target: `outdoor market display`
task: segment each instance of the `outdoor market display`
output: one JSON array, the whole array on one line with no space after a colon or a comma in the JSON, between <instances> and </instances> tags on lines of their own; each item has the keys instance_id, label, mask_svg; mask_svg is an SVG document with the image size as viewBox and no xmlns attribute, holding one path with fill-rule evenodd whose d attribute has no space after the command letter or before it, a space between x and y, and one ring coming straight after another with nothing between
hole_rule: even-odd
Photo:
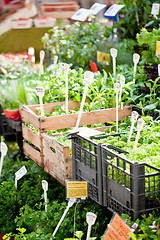
<instances>
[{"instance_id":1,"label":"outdoor market display","mask_svg":"<svg viewBox=\"0 0 160 240\"><path fill-rule=\"evenodd\" d=\"M1 139L0 150L1 154L0 169L0 236L6 235L4 239L40 239L44 240L55 239L118 239L119 235L125 239L160 239L160 220L159 216L160 206L160 178L159 147L160 133L160 98L159 63L160 49L159 26L155 29L159 13L159 5L149 4L143 12L141 4L137 1L137 12L133 11L136 18L129 29L127 23L134 15L127 15L127 7L132 13L134 3L127 1L120 1L121 5L115 4L117 10L114 19L118 13L121 20L114 24L111 29L95 21L95 17L88 18L86 22L76 22L65 28L53 27L42 39L44 47L39 53L40 59L39 66L35 65L34 49L28 49L28 60L6 62L2 57L0 69L0 102L2 110L0 118L0 127ZM7 109L18 111L18 118L8 117ZM11 142L12 133L8 129L9 123L17 138L18 142ZM95 63L97 71L91 73L90 62ZM122 39L118 38L120 30ZM154 17L153 23L149 22Z\"/></svg>"}]
</instances>

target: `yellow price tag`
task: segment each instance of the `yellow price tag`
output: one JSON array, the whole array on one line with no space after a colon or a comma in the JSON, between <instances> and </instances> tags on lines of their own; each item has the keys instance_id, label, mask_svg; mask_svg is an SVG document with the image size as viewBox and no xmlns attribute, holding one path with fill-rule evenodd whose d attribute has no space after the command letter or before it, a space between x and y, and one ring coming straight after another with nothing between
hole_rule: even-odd
<instances>
[{"instance_id":1,"label":"yellow price tag","mask_svg":"<svg viewBox=\"0 0 160 240\"><path fill-rule=\"evenodd\" d=\"M88 181L67 181L67 198L75 198L88 197L87 182Z\"/></svg>"},{"instance_id":2,"label":"yellow price tag","mask_svg":"<svg viewBox=\"0 0 160 240\"><path fill-rule=\"evenodd\" d=\"M108 65L110 64L110 54L101 52L99 51L97 51L97 61L100 62L104 63Z\"/></svg>"},{"instance_id":3,"label":"yellow price tag","mask_svg":"<svg viewBox=\"0 0 160 240\"><path fill-rule=\"evenodd\" d=\"M156 54L157 56L160 55L160 41L157 41L156 44Z\"/></svg>"}]
</instances>

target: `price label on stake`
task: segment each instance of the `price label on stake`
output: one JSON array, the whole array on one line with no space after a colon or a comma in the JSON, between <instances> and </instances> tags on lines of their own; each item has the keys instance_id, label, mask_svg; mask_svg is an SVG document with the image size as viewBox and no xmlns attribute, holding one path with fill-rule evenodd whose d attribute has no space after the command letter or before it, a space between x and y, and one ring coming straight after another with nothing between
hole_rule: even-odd
<instances>
[{"instance_id":1,"label":"price label on stake","mask_svg":"<svg viewBox=\"0 0 160 240\"><path fill-rule=\"evenodd\" d=\"M118 97L119 87L119 83L115 83L114 86L114 90L116 93L116 131L118 134Z\"/></svg>"},{"instance_id":2,"label":"price label on stake","mask_svg":"<svg viewBox=\"0 0 160 240\"><path fill-rule=\"evenodd\" d=\"M156 55L159 59L160 55L160 41L157 41L156 44Z\"/></svg>"},{"instance_id":3,"label":"price label on stake","mask_svg":"<svg viewBox=\"0 0 160 240\"><path fill-rule=\"evenodd\" d=\"M111 48L110 51L111 57L112 55L113 63L113 76L117 75L116 74L116 61L117 53L117 49L113 48Z\"/></svg>"},{"instance_id":4,"label":"price label on stake","mask_svg":"<svg viewBox=\"0 0 160 240\"><path fill-rule=\"evenodd\" d=\"M44 202L47 203L47 196L48 186L48 182L46 180L42 180L42 187L44 191ZM45 212L47 212L47 204L45 204Z\"/></svg>"},{"instance_id":5,"label":"price label on stake","mask_svg":"<svg viewBox=\"0 0 160 240\"><path fill-rule=\"evenodd\" d=\"M121 100L122 90L125 84L125 77L122 75L120 75L120 88L119 99L119 103Z\"/></svg>"},{"instance_id":6,"label":"price label on stake","mask_svg":"<svg viewBox=\"0 0 160 240\"><path fill-rule=\"evenodd\" d=\"M62 222L66 215L69 210L69 208L73 206L73 205L76 201L76 198L70 198L66 209L63 214L57 226L52 235L53 235L53 238L56 234L56 233L58 230Z\"/></svg>"},{"instance_id":7,"label":"price label on stake","mask_svg":"<svg viewBox=\"0 0 160 240\"><path fill-rule=\"evenodd\" d=\"M43 62L45 55L45 53L42 49L40 52L40 75L44 74Z\"/></svg>"},{"instance_id":8,"label":"price label on stake","mask_svg":"<svg viewBox=\"0 0 160 240\"><path fill-rule=\"evenodd\" d=\"M42 116L44 116L43 102L43 98L42 100L43 97L45 92L43 87L36 87L36 93L39 98L40 105L41 115Z\"/></svg>"},{"instance_id":9,"label":"price label on stake","mask_svg":"<svg viewBox=\"0 0 160 240\"><path fill-rule=\"evenodd\" d=\"M27 172L27 170L25 166L22 166L15 174L15 186L17 189L17 181L21 179Z\"/></svg>"},{"instance_id":10,"label":"price label on stake","mask_svg":"<svg viewBox=\"0 0 160 240\"><path fill-rule=\"evenodd\" d=\"M144 124L144 120L141 118L139 118L137 122L137 133L135 142L134 147L135 150L137 147L138 142L140 134L141 130L142 131Z\"/></svg>"},{"instance_id":11,"label":"price label on stake","mask_svg":"<svg viewBox=\"0 0 160 240\"><path fill-rule=\"evenodd\" d=\"M3 142L1 142L0 145L1 156L0 167L0 177L1 175L3 164L4 157L6 156L8 149L7 145Z\"/></svg>"},{"instance_id":12,"label":"price label on stake","mask_svg":"<svg viewBox=\"0 0 160 240\"><path fill-rule=\"evenodd\" d=\"M131 123L132 121L130 131L127 143L129 144L133 131L134 125L137 120L139 115L138 112L134 111L132 111L131 118Z\"/></svg>"},{"instance_id":13,"label":"price label on stake","mask_svg":"<svg viewBox=\"0 0 160 240\"><path fill-rule=\"evenodd\" d=\"M60 63L59 66L58 70L56 71L56 75L55 75L57 78L60 77L60 76L62 72L64 67L64 63Z\"/></svg>"},{"instance_id":14,"label":"price label on stake","mask_svg":"<svg viewBox=\"0 0 160 240\"><path fill-rule=\"evenodd\" d=\"M84 81L83 81L85 85L84 90L84 91L81 104L80 109L77 120L76 124L76 128L80 127L79 126L80 121L84 105L86 96L87 95L88 87L91 83L92 82L94 77L94 73L90 72L91 71L86 71L84 74Z\"/></svg>"},{"instance_id":15,"label":"price label on stake","mask_svg":"<svg viewBox=\"0 0 160 240\"><path fill-rule=\"evenodd\" d=\"M135 78L137 67L138 61L139 63L140 55L136 53L133 54L134 70L133 80L135 83Z\"/></svg>"},{"instance_id":16,"label":"price label on stake","mask_svg":"<svg viewBox=\"0 0 160 240\"><path fill-rule=\"evenodd\" d=\"M97 217L94 213L90 212L87 212L86 217L86 221L88 225L87 235L86 240L88 240L90 238L91 232L91 226L94 225Z\"/></svg>"}]
</instances>

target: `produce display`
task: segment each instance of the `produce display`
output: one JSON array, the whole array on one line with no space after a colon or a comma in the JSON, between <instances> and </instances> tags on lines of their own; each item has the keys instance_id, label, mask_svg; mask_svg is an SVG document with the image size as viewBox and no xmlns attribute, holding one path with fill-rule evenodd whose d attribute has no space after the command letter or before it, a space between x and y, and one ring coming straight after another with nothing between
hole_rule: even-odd
<instances>
[{"instance_id":1,"label":"produce display","mask_svg":"<svg viewBox=\"0 0 160 240\"><path fill-rule=\"evenodd\" d=\"M152 1L138 1L134 2L122 0L118 3L124 5L112 27L108 27L105 19L98 21L95 16L90 16L86 22L73 22L63 28L55 26L48 31L41 40L44 48L40 51L40 63L31 62L29 52L0 54L0 103L2 110L0 114L0 132L2 132L0 147L1 156L0 165L0 236L5 236L1 239L47 240L56 239L104 239L104 235L111 225L115 211L131 229L127 239L160 239L160 220L159 216L160 204L160 165L159 161L160 147L160 69L159 59L160 53L159 21L158 13ZM67 197L67 181L73 181L73 185L87 181L87 198L82 197ZM10 123L15 135L2 131ZM91 72L91 63L95 64L97 71ZM44 4L45 10L49 12L54 9ZM51 20L51 17L42 17L38 20ZM74 191L81 193L78 189L71 191L73 195ZM21 131L16 130L17 123ZM12 117L16 110L16 118Z\"/></svg>"}]
</instances>

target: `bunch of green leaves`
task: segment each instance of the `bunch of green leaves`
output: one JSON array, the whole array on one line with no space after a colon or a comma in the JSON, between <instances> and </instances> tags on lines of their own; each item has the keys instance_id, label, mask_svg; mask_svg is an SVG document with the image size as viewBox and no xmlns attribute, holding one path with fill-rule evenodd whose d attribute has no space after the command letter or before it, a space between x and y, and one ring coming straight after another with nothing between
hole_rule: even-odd
<instances>
[{"instance_id":1,"label":"bunch of green leaves","mask_svg":"<svg viewBox=\"0 0 160 240\"><path fill-rule=\"evenodd\" d=\"M142 219L137 219L135 222L131 221L131 219L128 215L124 214L121 215L122 219L128 224L132 231L133 232L128 235L130 235L132 240L141 240L145 239L149 240L156 239L158 240L160 237L160 220L158 212L152 212L151 214L147 215L142 215Z\"/></svg>"},{"instance_id":2,"label":"bunch of green leaves","mask_svg":"<svg viewBox=\"0 0 160 240\"><path fill-rule=\"evenodd\" d=\"M153 29L150 33L147 29L143 28L142 28L140 32L141 33L138 33L136 37L138 42L139 46L141 46L143 50L142 49L141 56L142 54L142 59L143 63L159 63L159 60L157 56L156 58L156 42L159 41L160 41L160 28L156 29Z\"/></svg>"}]
</instances>

